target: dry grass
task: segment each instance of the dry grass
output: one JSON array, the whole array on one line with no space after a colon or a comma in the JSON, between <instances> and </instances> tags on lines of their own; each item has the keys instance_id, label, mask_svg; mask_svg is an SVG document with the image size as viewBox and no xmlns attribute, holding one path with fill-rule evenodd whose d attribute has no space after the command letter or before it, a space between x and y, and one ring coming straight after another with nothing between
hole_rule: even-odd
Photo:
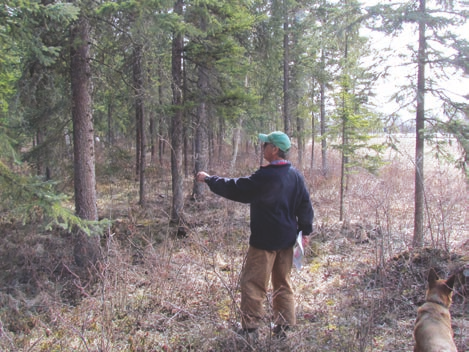
<instances>
[{"instance_id":1,"label":"dry grass","mask_svg":"<svg viewBox=\"0 0 469 352\"><path fill-rule=\"evenodd\" d=\"M331 154L331 174L326 178L316 175L307 178L316 213L314 237L303 270L292 274L296 288L298 324L283 343L271 340L269 314L266 319L257 344L250 344L234 334L232 327L239 319L239 276L247 246L249 233L249 206L228 201L208 193L204 202L186 202L185 207L185 237L177 237L177 229L167 224L171 188L168 167L148 170L148 205L143 209L136 205L138 188L129 173L100 177L99 192L101 214L115 221L102 239L103 261L93 271L94 284L81 280L73 264L69 235L61 233L36 233L37 229L10 224L2 224L0 291L0 350L11 351L412 351L412 332L417 306L423 302L426 272L433 266L443 273L461 270L451 311L456 343L460 351L469 351L468 284L467 273L469 269L467 216L468 192L463 178L447 165L436 163L426 171L426 241L428 248L417 251L411 247L413 223L413 168L401 160L403 153L393 157L377 176L360 172L351 176L346 201L347 222L338 223L338 166ZM255 168L256 155L243 155L244 160L255 160L243 170L248 173ZM189 200L192 179L187 179L185 186ZM271 311L268 298L266 308Z\"/></svg>"}]
</instances>

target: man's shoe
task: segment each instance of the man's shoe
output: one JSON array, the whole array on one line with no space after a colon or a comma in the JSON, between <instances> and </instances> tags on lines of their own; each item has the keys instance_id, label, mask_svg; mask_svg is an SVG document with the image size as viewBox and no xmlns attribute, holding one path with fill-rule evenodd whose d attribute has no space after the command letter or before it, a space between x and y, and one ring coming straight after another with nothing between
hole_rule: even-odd
<instances>
[{"instance_id":1,"label":"man's shoe","mask_svg":"<svg viewBox=\"0 0 469 352\"><path fill-rule=\"evenodd\" d=\"M258 333L258 329L256 328L250 328L246 329L241 327L239 327L235 329L235 331L238 335L242 337L249 343L256 343L258 340L259 335Z\"/></svg>"},{"instance_id":2,"label":"man's shoe","mask_svg":"<svg viewBox=\"0 0 469 352\"><path fill-rule=\"evenodd\" d=\"M281 340L285 340L287 336L285 332L289 330L289 326L287 325L277 325L272 329L273 337L274 339Z\"/></svg>"}]
</instances>

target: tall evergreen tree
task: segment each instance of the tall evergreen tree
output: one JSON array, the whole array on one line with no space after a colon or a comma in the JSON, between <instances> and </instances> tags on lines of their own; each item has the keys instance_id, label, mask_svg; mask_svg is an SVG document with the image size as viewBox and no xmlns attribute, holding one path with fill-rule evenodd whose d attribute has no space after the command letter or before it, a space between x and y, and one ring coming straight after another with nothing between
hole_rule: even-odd
<instances>
[{"instance_id":1,"label":"tall evergreen tree","mask_svg":"<svg viewBox=\"0 0 469 352\"><path fill-rule=\"evenodd\" d=\"M251 39L251 44L249 48L249 55L251 62L251 69L249 73L249 83L251 91L258 96L258 106L257 111L252 111L254 119L244 122L246 128L255 131L265 131L285 128L284 115L283 108L278 108L284 106L283 65L284 52L283 47L284 33L283 26L284 20L283 1L273 1L266 0L257 2L253 6L252 13L259 19L255 24ZM262 157L260 154L260 161L262 164Z\"/></svg>"},{"instance_id":2,"label":"tall evergreen tree","mask_svg":"<svg viewBox=\"0 0 469 352\"><path fill-rule=\"evenodd\" d=\"M202 60L201 57L197 58L198 65L197 72L197 86L198 90L197 99L197 107L195 121L194 157L195 161L194 170L195 174L200 171L207 170L209 157L208 136L208 120L210 100L208 99L209 91L208 92L209 85L210 67L214 67L209 56L205 51L206 60ZM207 29L208 16L207 12L203 11L203 6L197 6L196 12L199 14L199 23L198 27L205 37ZM204 189L202 184L194 181L193 192L193 198L198 199L202 197ZM207 43L209 39L200 38L201 44L206 41Z\"/></svg>"},{"instance_id":3,"label":"tall evergreen tree","mask_svg":"<svg viewBox=\"0 0 469 352\"><path fill-rule=\"evenodd\" d=\"M429 94L442 99L443 111L449 112L455 110L445 108L452 105L456 106L442 88L437 88L436 79L448 76L447 72L451 71L453 75L455 70L467 70L467 64L461 64L467 56L467 41L459 39L452 29L466 22L468 13L462 9L454 10L464 1L433 1L420 0L405 2L401 4L381 4L368 8L367 16L371 19L370 24L371 28L397 36L402 30L405 24L409 24L417 28L418 36L417 46L407 64L411 61L415 66L417 86L410 84L399 91L395 96L405 104L415 105L416 115L415 183L414 218L414 230L413 245L420 248L424 242L424 148L426 136L427 122L430 112L426 110L425 105L426 96ZM433 78L426 74L426 69L430 62L432 64ZM446 51L438 49L442 46L450 49ZM409 102L406 97L413 96L413 100ZM459 55L451 55L455 52L462 55L463 61ZM409 91L415 93L410 96Z\"/></svg>"},{"instance_id":4,"label":"tall evergreen tree","mask_svg":"<svg viewBox=\"0 0 469 352\"><path fill-rule=\"evenodd\" d=\"M319 128L321 147L321 172L325 177L329 171L327 152L328 148L327 142L328 130L328 107L333 105L328 100L330 97L329 91L333 92L333 84L340 75L338 59L344 56L339 43L339 39L344 28L344 19L347 19L348 14L344 11L340 12L340 7L325 0L321 0L311 9L310 22L314 21L316 30L313 34L315 39L315 49L317 53L315 57L317 61L314 65L313 73L318 86L319 106L319 120L320 124Z\"/></svg>"},{"instance_id":5,"label":"tall evergreen tree","mask_svg":"<svg viewBox=\"0 0 469 352\"><path fill-rule=\"evenodd\" d=\"M146 139L145 132L146 132L144 100L144 85L143 58L143 50L141 44L135 43L133 51L133 60L132 64L133 68L133 86L135 94L135 105L136 127L136 146L137 154L136 161L137 163L136 170L139 177L139 202L141 206L145 206L146 200L145 180L146 160Z\"/></svg>"},{"instance_id":6,"label":"tall evergreen tree","mask_svg":"<svg viewBox=\"0 0 469 352\"><path fill-rule=\"evenodd\" d=\"M426 41L426 0L419 0L418 40L417 63L417 74L416 131L415 160L415 185L414 218L414 228L413 245L416 247L423 247L424 209L424 139L425 117L425 79L426 51L427 42Z\"/></svg>"},{"instance_id":7,"label":"tall evergreen tree","mask_svg":"<svg viewBox=\"0 0 469 352\"><path fill-rule=\"evenodd\" d=\"M95 164L94 131L92 116L91 79L90 56L89 46L91 41L90 36L90 29L88 19L82 14L72 27L71 32L70 64L72 99L73 138L74 148L74 170L75 204L77 214L83 219L98 221L96 187ZM79 266L87 266L96 262L99 254L99 237L95 233L91 238L79 229L77 236L74 250L75 260Z\"/></svg>"},{"instance_id":8,"label":"tall evergreen tree","mask_svg":"<svg viewBox=\"0 0 469 352\"><path fill-rule=\"evenodd\" d=\"M195 129L194 142L195 172L208 169L210 155L210 137L215 135L214 130L210 131L210 126L215 126L216 119L215 114L226 120L235 132L239 121L244 117L252 99L248 94L245 79L247 75L249 58L245 55L246 51L245 47L251 28L253 20L244 1L216 2L195 2L187 9L186 20L191 27L187 34L186 59L197 84L188 86L188 99L192 99L196 107L194 122ZM206 189L202 184L196 182L193 187L193 198L200 198ZM233 151L238 147L233 145ZM193 103L188 100L186 104Z\"/></svg>"},{"instance_id":9,"label":"tall evergreen tree","mask_svg":"<svg viewBox=\"0 0 469 352\"><path fill-rule=\"evenodd\" d=\"M10 1L6 12L7 7L1 7L0 16L4 19L0 43L8 42L8 54L17 53L14 65L1 65L0 76L5 73L18 88L15 109L9 109L8 118L4 115L5 110L0 110L0 134L4 131L3 126L10 130L6 138L0 137L0 164L1 204L19 220L26 222L38 219L46 228L55 223L67 230L78 229L83 237L83 241L77 238L77 263L85 265L95 260L99 248L96 242L90 243L88 235L96 235L96 202L81 201L88 190L77 196L76 215L62 204L66 198L55 189L54 183L38 179L25 174L26 168L19 175L8 169L9 161L13 155L16 166L20 160L10 152L7 157L6 150L12 150L11 132L15 132L15 145L19 151L25 149L31 151L21 156L33 162L38 159L43 165L63 166L54 161L54 157L64 159L58 150L63 147L66 141L72 94L63 94L70 91L71 68L70 53L77 53L77 47L70 48L70 23L78 19L79 7L68 3ZM85 105L78 105L74 112L76 117L87 110L86 102L89 96L83 94ZM82 136L93 139L88 133L90 129L88 115L82 125L77 127L77 132L84 124L87 131ZM91 172L86 174L90 177L87 184L93 193L94 185ZM75 44L82 43L81 31L75 31L75 38L79 38ZM85 169L94 167L92 162L81 166ZM81 91L74 80L74 93ZM31 149L30 140L34 138L36 143ZM19 70L23 75L13 74ZM14 70L9 73L4 68ZM42 138L37 138L39 130ZM77 157L77 165L82 154ZM47 149L48 155L42 152ZM82 71L85 76L89 72ZM86 66L90 61L84 61ZM74 97L82 96L78 93ZM2 56L1 61L6 62ZM80 187L80 181L76 184Z\"/></svg>"},{"instance_id":10,"label":"tall evergreen tree","mask_svg":"<svg viewBox=\"0 0 469 352\"><path fill-rule=\"evenodd\" d=\"M172 186L172 196L171 221L178 224L182 218L183 202L183 186L182 151L183 145L182 141L183 135L183 48L183 35L180 28L175 28L173 33L172 50L172 80L173 102L173 112L171 120L171 164ZM183 0L176 0L174 7L174 11L182 20L183 12Z\"/></svg>"},{"instance_id":11,"label":"tall evergreen tree","mask_svg":"<svg viewBox=\"0 0 469 352\"><path fill-rule=\"evenodd\" d=\"M290 17L289 13L290 11L290 7L289 0L283 0L282 8L283 10L283 111L284 131L287 135L291 135L291 123L292 119L291 114L291 96L292 94L290 86L290 59L291 61L290 52Z\"/></svg>"}]
</instances>

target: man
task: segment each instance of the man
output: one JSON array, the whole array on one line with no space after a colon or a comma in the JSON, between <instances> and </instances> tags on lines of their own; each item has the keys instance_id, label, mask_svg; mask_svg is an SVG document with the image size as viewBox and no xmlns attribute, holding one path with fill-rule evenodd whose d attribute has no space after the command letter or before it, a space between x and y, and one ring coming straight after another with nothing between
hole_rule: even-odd
<instances>
[{"instance_id":1,"label":"man","mask_svg":"<svg viewBox=\"0 0 469 352\"><path fill-rule=\"evenodd\" d=\"M241 277L241 292L242 332L246 337L257 332L264 314L263 304L265 299L270 278L273 288L273 305L275 326L273 332L275 337L286 338L285 331L296 322L294 295L291 280L291 272L293 256L293 247L300 230L303 234L303 245L308 245L308 237L311 233L314 214L310 198L302 176L285 158L292 144L285 133L277 131L269 134L258 134L263 143L263 156L269 164L262 167L250 176L238 178L225 178L210 175L202 171L197 174L196 180L207 184L212 192L228 199L244 203L250 203L250 224L251 232L248 251Z\"/></svg>"}]
</instances>

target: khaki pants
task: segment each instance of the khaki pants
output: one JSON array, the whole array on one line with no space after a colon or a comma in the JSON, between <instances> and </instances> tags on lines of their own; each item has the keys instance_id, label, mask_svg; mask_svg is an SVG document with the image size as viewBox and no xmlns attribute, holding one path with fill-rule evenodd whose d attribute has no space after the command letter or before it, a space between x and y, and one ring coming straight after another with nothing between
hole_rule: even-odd
<instances>
[{"instance_id":1,"label":"khaki pants","mask_svg":"<svg viewBox=\"0 0 469 352\"><path fill-rule=\"evenodd\" d=\"M264 316L264 303L269 283L270 278L272 282L273 292L273 302L274 320L275 324L288 325L295 325L296 321L294 294L291 282L291 273L293 253L293 248L276 251L269 251L257 249L251 246L248 251L246 260L241 277L241 301L242 325L244 329L258 328L261 320Z\"/></svg>"}]
</instances>

